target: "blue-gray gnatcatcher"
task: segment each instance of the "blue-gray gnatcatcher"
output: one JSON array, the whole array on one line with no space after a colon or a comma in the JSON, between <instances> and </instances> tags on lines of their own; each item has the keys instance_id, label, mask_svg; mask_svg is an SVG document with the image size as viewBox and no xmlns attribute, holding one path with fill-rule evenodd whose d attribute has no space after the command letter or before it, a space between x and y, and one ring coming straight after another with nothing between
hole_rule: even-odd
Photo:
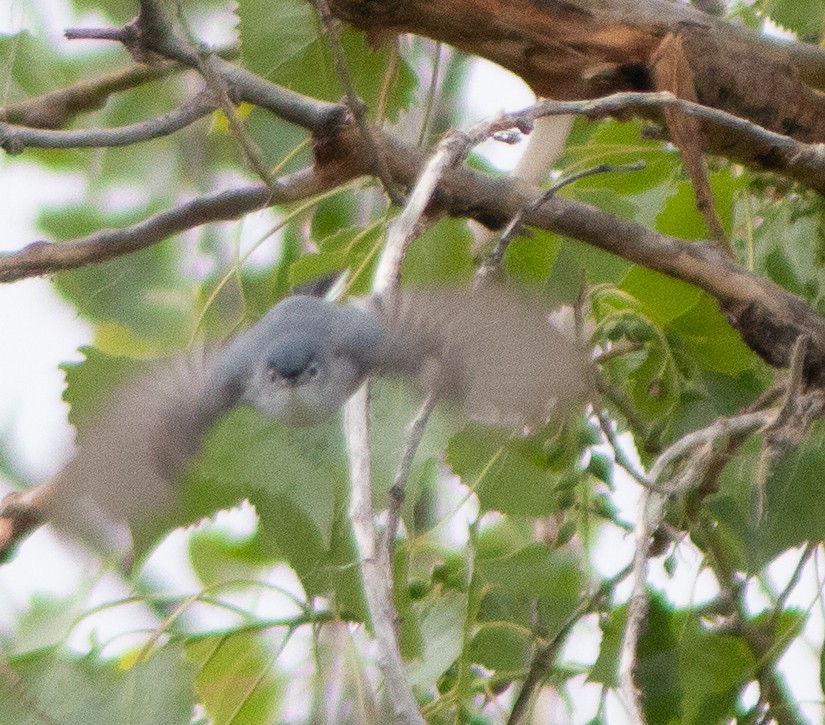
<instances>
[{"instance_id":1,"label":"blue-gray gnatcatcher","mask_svg":"<svg viewBox=\"0 0 825 725\"><path fill-rule=\"evenodd\" d=\"M165 501L173 491L170 483L197 451L205 432L217 418L238 404L250 403L266 415L290 425L311 425L331 416L371 374L413 376L431 394L458 402L472 418L543 422L553 404L584 401L588 393L587 360L575 343L551 325L544 305L491 289L477 291L399 292L389 298L339 305L316 297L292 296L275 305L263 318L223 346L183 362L163 364L152 374L118 392L96 426L78 433L79 452L55 480L48 516L71 527L77 522L79 507L99 510L102 518L131 521Z\"/></svg>"}]
</instances>

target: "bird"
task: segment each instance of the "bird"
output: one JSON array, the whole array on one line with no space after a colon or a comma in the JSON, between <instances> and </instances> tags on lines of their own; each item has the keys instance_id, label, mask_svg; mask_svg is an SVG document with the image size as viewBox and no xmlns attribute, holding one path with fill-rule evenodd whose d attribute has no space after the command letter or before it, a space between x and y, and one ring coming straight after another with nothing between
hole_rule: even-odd
<instances>
[{"instance_id":1,"label":"bird","mask_svg":"<svg viewBox=\"0 0 825 725\"><path fill-rule=\"evenodd\" d=\"M259 320L224 343L188 356L156 362L146 374L114 391L97 422L77 432L77 453L52 482L45 518L71 533L97 531L107 520L132 524L172 501L178 478L197 454L208 431L219 418L238 405L251 405L268 417L290 426L312 426L332 417L370 376L406 377L416 382L426 393L459 406L473 420L529 425L541 424L555 407L582 404L590 394L589 359L576 340L555 326L544 301L486 285L486 289L396 290L394 294L341 303L310 295L290 295L276 304Z\"/></svg>"}]
</instances>

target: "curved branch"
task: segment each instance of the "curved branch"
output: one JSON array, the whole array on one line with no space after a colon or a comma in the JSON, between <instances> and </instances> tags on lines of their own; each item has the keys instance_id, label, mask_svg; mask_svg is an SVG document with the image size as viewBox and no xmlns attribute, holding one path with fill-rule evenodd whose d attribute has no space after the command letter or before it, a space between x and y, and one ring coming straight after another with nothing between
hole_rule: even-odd
<instances>
[{"instance_id":1,"label":"curved branch","mask_svg":"<svg viewBox=\"0 0 825 725\"><path fill-rule=\"evenodd\" d=\"M10 282L25 278L97 263L150 246L172 235L204 224L235 219L248 213L271 205L305 199L335 186L352 177L342 167L337 174L319 174L311 167L283 177L274 184L275 193L261 184L201 197L174 209L159 213L131 226L119 229L105 229L72 241L53 243L41 241L31 243L18 252L0 255L0 282Z\"/></svg>"},{"instance_id":2,"label":"curved branch","mask_svg":"<svg viewBox=\"0 0 825 725\"><path fill-rule=\"evenodd\" d=\"M171 112L146 121L109 129L58 130L29 128L0 122L0 146L12 155L20 153L28 146L51 149L119 147L143 142L171 134L186 127L215 110L216 106L207 93L200 93Z\"/></svg>"},{"instance_id":3,"label":"curved branch","mask_svg":"<svg viewBox=\"0 0 825 725\"><path fill-rule=\"evenodd\" d=\"M83 80L66 87L51 91L38 96L0 107L0 120L10 123L36 128L60 128L78 114L95 110L103 106L110 95L139 86L148 82L185 69L178 64L170 61L151 66L136 64L89 79Z\"/></svg>"}]
</instances>

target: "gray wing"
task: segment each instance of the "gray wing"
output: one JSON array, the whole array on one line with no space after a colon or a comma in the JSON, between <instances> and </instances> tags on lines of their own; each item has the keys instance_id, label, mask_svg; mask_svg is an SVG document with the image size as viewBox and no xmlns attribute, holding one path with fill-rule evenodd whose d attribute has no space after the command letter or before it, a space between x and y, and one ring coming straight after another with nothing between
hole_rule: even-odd
<instances>
[{"instance_id":1,"label":"gray wing","mask_svg":"<svg viewBox=\"0 0 825 725\"><path fill-rule=\"evenodd\" d=\"M486 420L520 420L530 423L544 422L553 407L584 403L590 395L589 361L576 342L553 326L546 302L488 286L477 291L465 290L428 291L403 290L378 303L376 314L382 325L383 336L380 348L380 370L387 374L404 374L417 376L424 387L439 396L458 401L471 417Z\"/></svg>"},{"instance_id":2,"label":"gray wing","mask_svg":"<svg viewBox=\"0 0 825 725\"><path fill-rule=\"evenodd\" d=\"M197 452L205 434L216 419L237 403L240 391L231 380L217 378L214 374L216 352L203 352L186 358L156 363L150 372L118 389L103 407L99 420L87 429L78 432L78 452L54 480L46 514L59 528L94 544L107 544L105 529L115 522L133 523L151 515L172 501L174 480Z\"/></svg>"}]
</instances>

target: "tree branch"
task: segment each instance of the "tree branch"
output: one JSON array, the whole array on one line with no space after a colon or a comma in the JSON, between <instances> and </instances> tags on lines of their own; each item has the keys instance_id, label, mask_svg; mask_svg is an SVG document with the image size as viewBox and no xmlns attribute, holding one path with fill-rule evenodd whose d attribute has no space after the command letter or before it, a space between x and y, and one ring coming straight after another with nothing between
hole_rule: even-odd
<instances>
[{"instance_id":1,"label":"tree branch","mask_svg":"<svg viewBox=\"0 0 825 725\"><path fill-rule=\"evenodd\" d=\"M389 503L387 511L387 524L381 547L379 552L387 580L392 582L392 563L394 543L400 521L400 513L404 498L407 483L414 459L424 433L427 422L436 402L435 396L430 393L424 401L416 416L411 420L407 427L404 445L389 493Z\"/></svg>"},{"instance_id":2,"label":"tree branch","mask_svg":"<svg viewBox=\"0 0 825 725\"><path fill-rule=\"evenodd\" d=\"M145 83L184 70L182 66L172 61L168 61L151 66L136 64L86 80L79 81L67 87L48 92L38 96L0 107L0 120L10 123L33 128L61 128L78 114L95 110L103 106L112 94L140 86Z\"/></svg>"},{"instance_id":3,"label":"tree branch","mask_svg":"<svg viewBox=\"0 0 825 725\"><path fill-rule=\"evenodd\" d=\"M380 559L373 518L368 431L368 383L365 383L345 405L344 427L350 464L350 519L358 551L362 582L375 638L377 642L379 664L385 680L388 701L398 721L408 725L425 725L409 684L397 641L394 610L392 603L390 585Z\"/></svg>"},{"instance_id":4,"label":"tree branch","mask_svg":"<svg viewBox=\"0 0 825 725\"><path fill-rule=\"evenodd\" d=\"M285 120L313 131L319 132L343 122L346 117L346 108L342 105L322 102L282 88L216 55L213 62L213 70L231 88L238 99L266 109ZM201 60L199 53L184 40L175 34L171 22L167 22L164 6L156 0L142 0L140 13L134 21L119 29L71 29L66 31L66 38L96 38L121 42L138 60L146 61L161 58L174 61L184 66L198 70Z\"/></svg>"},{"instance_id":5,"label":"tree branch","mask_svg":"<svg viewBox=\"0 0 825 725\"><path fill-rule=\"evenodd\" d=\"M25 278L98 263L148 247L170 236L204 224L235 219L248 213L268 206L307 198L339 185L350 178L348 170L339 166L336 171L329 169L323 174L318 174L314 168L308 168L285 176L274 183L274 194L267 186L255 185L204 196L173 209L159 213L131 226L119 229L105 229L71 241L51 243L43 241L33 242L17 252L0 255L0 282L10 282Z\"/></svg>"},{"instance_id":6,"label":"tree branch","mask_svg":"<svg viewBox=\"0 0 825 725\"><path fill-rule=\"evenodd\" d=\"M374 172L381 182L385 191L394 204L401 206L404 200L390 174L386 163L376 143L366 115L366 107L358 96L348 70L340 36L340 30L336 20L331 15L326 0L310 0L314 6L319 20L327 35L336 73L344 89L348 105L361 135L362 142L370 155Z\"/></svg>"},{"instance_id":7,"label":"tree branch","mask_svg":"<svg viewBox=\"0 0 825 725\"><path fill-rule=\"evenodd\" d=\"M210 93L200 93L171 112L146 121L110 129L59 130L29 128L0 122L0 146L12 155L22 153L27 146L50 149L119 147L134 144L169 135L188 126L215 110L216 104L210 97Z\"/></svg>"}]
</instances>

